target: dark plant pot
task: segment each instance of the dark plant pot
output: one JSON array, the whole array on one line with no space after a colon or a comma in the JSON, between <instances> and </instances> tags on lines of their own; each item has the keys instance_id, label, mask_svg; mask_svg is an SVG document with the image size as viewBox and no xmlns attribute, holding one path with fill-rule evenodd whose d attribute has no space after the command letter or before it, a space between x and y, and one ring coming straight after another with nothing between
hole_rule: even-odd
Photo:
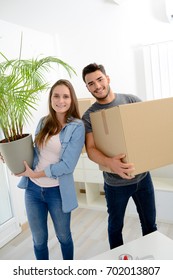
<instances>
[{"instance_id":1,"label":"dark plant pot","mask_svg":"<svg viewBox=\"0 0 173 280\"><path fill-rule=\"evenodd\" d=\"M4 140L0 141L0 151L3 157L5 162L10 170L13 174L17 174L21 173L25 171L25 167L22 161L26 161L30 167L32 167L33 159L33 144L32 135L30 134L26 134L23 138L10 142L4 142Z\"/></svg>"}]
</instances>

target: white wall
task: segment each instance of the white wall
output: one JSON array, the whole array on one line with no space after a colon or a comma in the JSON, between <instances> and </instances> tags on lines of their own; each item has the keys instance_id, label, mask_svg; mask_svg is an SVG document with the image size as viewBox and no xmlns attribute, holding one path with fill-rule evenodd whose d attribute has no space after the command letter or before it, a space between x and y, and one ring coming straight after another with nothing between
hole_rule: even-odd
<instances>
[{"instance_id":1,"label":"white wall","mask_svg":"<svg viewBox=\"0 0 173 280\"><path fill-rule=\"evenodd\" d=\"M145 100L145 84L141 46L150 43L168 40L173 40L173 24L171 25L166 17L165 4L165 0L123 0L119 6L115 4L112 0L55 0L45 1L39 0L35 1L9 0L4 1L0 0L0 18L6 20L51 34L58 34L60 41L61 54L63 59L71 64L77 70L78 77L72 78L79 97L90 96L84 85L81 78L81 72L84 66L89 63L94 61L105 65L108 73L111 77L112 88L118 92L134 93Z\"/></svg>"},{"instance_id":2,"label":"white wall","mask_svg":"<svg viewBox=\"0 0 173 280\"><path fill-rule=\"evenodd\" d=\"M46 54L57 54L64 60L74 67L78 75L71 80L75 86L78 97L85 97L90 96L82 80L81 75L83 67L92 62L95 62L104 64L111 79L111 85L115 92L133 93L145 100L146 96L142 51L142 46L148 44L157 42L173 40L173 25L167 20L165 9L165 0L124 0L119 6L115 4L110 0L52 0L48 1L36 0L25 1L19 0L0 0L0 19L26 27L32 28L32 32L27 31L27 42L26 47L34 46L35 52L38 51L37 47ZM19 28L11 34L9 32L10 24L5 30L3 25L0 21L0 47L8 51L10 55L18 49L19 35ZM164 176L173 177L172 166L153 171L158 176ZM45 111L46 102L40 103L40 108L44 108L41 114ZM6 38L7 45L2 45L4 38ZM37 31L48 33L47 34L39 33ZM33 29L38 30L33 33ZM62 73L66 78L66 74ZM34 123L32 129L34 130Z\"/></svg>"}]
</instances>

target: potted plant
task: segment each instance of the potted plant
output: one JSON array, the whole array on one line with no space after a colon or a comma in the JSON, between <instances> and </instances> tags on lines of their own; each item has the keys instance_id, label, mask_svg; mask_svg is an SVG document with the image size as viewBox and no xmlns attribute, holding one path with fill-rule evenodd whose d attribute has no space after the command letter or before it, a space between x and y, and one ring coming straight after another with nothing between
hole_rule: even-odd
<instances>
[{"instance_id":1,"label":"potted plant","mask_svg":"<svg viewBox=\"0 0 173 280\"><path fill-rule=\"evenodd\" d=\"M54 56L50 56L41 58L21 59L21 54L18 59L9 59L0 51L0 57L2 58L2 62L0 62L0 126L1 134L3 134L3 138L0 142L0 152L10 170L15 174L23 172L24 170L23 160L26 160L30 166L32 165L33 155L33 150L32 135L28 133L23 133L24 125L32 118L33 110L34 108L36 110L41 92L45 91L49 86L49 82L47 82L45 77L47 72L53 68L53 65L60 65L67 70L68 74L75 73L74 69L68 64ZM26 140L28 146L21 147L22 145Z\"/></svg>"}]
</instances>

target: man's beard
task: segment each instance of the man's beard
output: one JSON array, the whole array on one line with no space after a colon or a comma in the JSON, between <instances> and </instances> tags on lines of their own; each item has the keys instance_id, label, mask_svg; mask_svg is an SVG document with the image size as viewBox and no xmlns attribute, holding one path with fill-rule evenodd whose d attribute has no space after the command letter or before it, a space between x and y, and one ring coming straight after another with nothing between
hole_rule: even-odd
<instances>
[{"instance_id":1,"label":"man's beard","mask_svg":"<svg viewBox=\"0 0 173 280\"><path fill-rule=\"evenodd\" d=\"M96 99L96 100L100 101L98 100L102 100L102 101L106 99L108 96L110 92L110 87L109 85L108 90L106 96L102 97L95 96L92 92L92 94Z\"/></svg>"}]
</instances>

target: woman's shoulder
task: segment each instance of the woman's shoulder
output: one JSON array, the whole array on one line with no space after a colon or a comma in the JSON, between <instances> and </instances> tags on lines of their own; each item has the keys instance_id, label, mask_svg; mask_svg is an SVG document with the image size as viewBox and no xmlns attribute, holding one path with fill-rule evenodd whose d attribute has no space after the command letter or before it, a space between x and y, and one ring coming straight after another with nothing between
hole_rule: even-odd
<instances>
[{"instance_id":1,"label":"woman's shoulder","mask_svg":"<svg viewBox=\"0 0 173 280\"><path fill-rule=\"evenodd\" d=\"M67 124L68 125L75 125L75 126L79 125L83 125L83 123L82 119L74 118L70 120Z\"/></svg>"},{"instance_id":2,"label":"woman's shoulder","mask_svg":"<svg viewBox=\"0 0 173 280\"><path fill-rule=\"evenodd\" d=\"M42 128L43 127L47 116L43 116L43 118L42 116L38 122L37 126L36 127L35 134L37 134Z\"/></svg>"},{"instance_id":3,"label":"woman's shoulder","mask_svg":"<svg viewBox=\"0 0 173 280\"><path fill-rule=\"evenodd\" d=\"M83 132L85 130L84 123L81 119L74 118L69 122L68 122L66 126L66 130L71 131L79 131Z\"/></svg>"},{"instance_id":4,"label":"woman's shoulder","mask_svg":"<svg viewBox=\"0 0 173 280\"><path fill-rule=\"evenodd\" d=\"M76 135L80 136L85 134L85 129L83 121L80 119L73 119L64 126L60 133L60 137L62 137L62 139L66 139L66 142L68 142L71 137L71 135L75 135L73 136L76 137Z\"/></svg>"}]
</instances>

